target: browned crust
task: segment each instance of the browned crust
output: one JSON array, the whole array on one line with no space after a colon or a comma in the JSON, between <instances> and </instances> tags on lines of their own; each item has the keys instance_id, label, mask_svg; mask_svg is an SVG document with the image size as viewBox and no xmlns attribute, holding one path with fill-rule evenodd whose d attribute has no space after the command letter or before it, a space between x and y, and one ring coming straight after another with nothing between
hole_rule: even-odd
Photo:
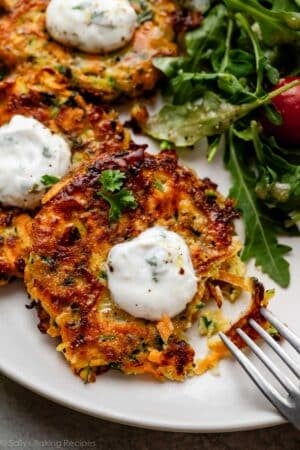
<instances>
[{"instance_id":1,"label":"browned crust","mask_svg":"<svg viewBox=\"0 0 300 450\"><path fill-rule=\"evenodd\" d=\"M67 83L80 89L100 96L103 101L111 101L123 95L135 97L154 88L159 77L159 71L151 64L154 56L172 56L177 54L177 46L174 42L176 35L179 31L196 26L200 21L200 16L194 15L184 17L175 0L150 0L145 2L153 14L152 19L140 24L128 46L120 51L105 55L92 55L67 48L51 40L45 28L45 13L49 0L29 0L14 2L12 9L6 5L9 12L0 18L0 40L2 44L0 50L0 57L7 67L16 71L15 75L24 79L27 85L33 86L35 73L45 68L55 70L59 79L62 71ZM132 2L137 12L141 12L138 2Z\"/></svg>"},{"instance_id":2,"label":"browned crust","mask_svg":"<svg viewBox=\"0 0 300 450\"><path fill-rule=\"evenodd\" d=\"M36 84L32 89L23 87L23 80L3 81L0 85L0 125L7 123L14 115L19 114L37 119L53 132L62 134L70 144L77 161L87 159L87 156L105 152L115 152L130 149L131 144L134 148L129 131L119 122L117 113L113 110L104 105L93 104L84 100L78 93L69 89L63 81L57 84L55 94L44 91L39 91ZM47 76L48 82L52 81L53 71L47 70L42 73Z\"/></svg>"},{"instance_id":3,"label":"browned crust","mask_svg":"<svg viewBox=\"0 0 300 450\"><path fill-rule=\"evenodd\" d=\"M14 277L23 277L23 274L25 266L25 260L27 256L27 252L29 245L29 237L31 225L31 217L16 209L10 209L0 208L0 286L5 284Z\"/></svg>"},{"instance_id":4,"label":"browned crust","mask_svg":"<svg viewBox=\"0 0 300 450\"><path fill-rule=\"evenodd\" d=\"M217 276L218 270L226 260L238 251L233 236L232 220L237 214L230 199L225 199L215 190L217 186L207 179L199 180L192 171L178 165L176 154L170 150L155 157L145 153L143 147L133 151L99 156L88 167L83 167L63 184L60 191L53 195L34 219L32 230L32 251L25 272L25 281L30 295L40 303L50 316L55 329L51 327L49 335L61 335L63 352L76 373L90 377L98 371L97 367L116 367L127 373L151 373L155 376L181 380L192 373L194 351L181 335L193 318L193 302L186 311L173 320L174 331L164 346L155 323L136 319L116 307L110 296L105 280L98 278L110 248L117 243L138 235L143 230L156 224L164 226L181 234L189 245L194 267L203 280L211 276ZM134 194L138 204L138 209L125 211L118 222L110 224L108 218L108 205L97 193L99 189L99 177L102 171L109 168L122 170L126 175L126 185ZM164 185L164 193L154 186L158 178ZM203 292L200 281L198 295L193 301L198 303ZM105 303L108 303L109 313L101 312Z\"/></svg>"},{"instance_id":5,"label":"browned crust","mask_svg":"<svg viewBox=\"0 0 300 450\"><path fill-rule=\"evenodd\" d=\"M104 106L99 106L86 102L79 94L68 89L63 82L57 85L55 95L37 90L36 86L32 89L23 90L21 79L15 82L3 81L0 85L0 125L7 123L14 115L19 114L29 117L33 117L49 128L52 132L61 134L70 144L72 152L73 164L74 169L81 163L85 163L96 154L107 153L114 153L126 150L135 149L135 144L132 142L130 132L120 123L116 112ZM30 240L28 233L31 217L23 211L11 208L4 208L0 206L0 285L5 284L14 277L23 277L23 267L27 254L27 250ZM53 71L46 71L47 81L52 80Z\"/></svg>"},{"instance_id":6,"label":"browned crust","mask_svg":"<svg viewBox=\"0 0 300 450\"><path fill-rule=\"evenodd\" d=\"M237 347L242 349L246 347L246 344L236 331L239 328L243 330L248 336L254 340L258 340L260 337L254 329L249 325L249 320L253 319L264 328L268 327L268 323L260 313L261 307L265 307L268 305L268 301L264 287L257 279L251 279L251 300L248 308L235 323L234 322L226 332L226 334ZM206 356L198 361L195 370L195 375L201 375L207 371L216 367L222 358L230 356L230 352L220 338L214 338L209 343L209 350Z\"/></svg>"}]
</instances>

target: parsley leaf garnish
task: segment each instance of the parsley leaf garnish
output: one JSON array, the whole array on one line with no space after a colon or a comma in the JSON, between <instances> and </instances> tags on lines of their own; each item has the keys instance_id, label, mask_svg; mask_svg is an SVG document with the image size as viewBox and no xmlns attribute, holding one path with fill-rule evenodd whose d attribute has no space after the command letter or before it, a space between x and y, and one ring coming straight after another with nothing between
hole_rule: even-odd
<instances>
[{"instance_id":1,"label":"parsley leaf garnish","mask_svg":"<svg viewBox=\"0 0 300 450\"><path fill-rule=\"evenodd\" d=\"M55 184L60 181L60 179L54 176L46 174L41 177L41 183L45 186L50 187L54 185Z\"/></svg>"},{"instance_id":2,"label":"parsley leaf garnish","mask_svg":"<svg viewBox=\"0 0 300 450\"><path fill-rule=\"evenodd\" d=\"M123 211L127 208L136 209L137 207L137 203L135 198L132 192L127 189L123 187L124 181L126 177L121 171L108 169L108 170L103 171L99 179L100 184L102 185L102 189L98 193L104 200L108 202L110 206L109 215L109 221L112 222L117 221L120 217Z\"/></svg>"},{"instance_id":3,"label":"parsley leaf garnish","mask_svg":"<svg viewBox=\"0 0 300 450\"><path fill-rule=\"evenodd\" d=\"M103 187L106 191L114 192L121 189L123 185L123 183L126 177L124 173L123 173L119 170L115 170L107 169L109 170L104 170L101 175L99 180Z\"/></svg>"}]
</instances>

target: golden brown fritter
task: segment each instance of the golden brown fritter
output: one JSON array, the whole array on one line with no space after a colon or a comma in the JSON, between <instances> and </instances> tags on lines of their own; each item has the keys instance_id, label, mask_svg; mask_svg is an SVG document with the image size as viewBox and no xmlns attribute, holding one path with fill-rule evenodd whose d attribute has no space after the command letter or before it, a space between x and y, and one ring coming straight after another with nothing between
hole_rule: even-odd
<instances>
[{"instance_id":1,"label":"golden brown fritter","mask_svg":"<svg viewBox=\"0 0 300 450\"><path fill-rule=\"evenodd\" d=\"M106 101L111 101L123 95L135 97L154 88L159 76L159 71L151 64L154 56L171 56L177 54L177 45L174 43L176 24L184 29L185 23L195 26L199 25L200 18L194 14L194 19L187 21L182 20L182 13L175 0L132 0L132 4L139 16L141 22L136 30L131 42L123 49L104 55L92 55L62 46L51 39L45 27L45 13L49 0L22 0L15 2L4 2L9 12L3 15L0 21L0 58L9 70L17 69L14 75L25 79L28 86L32 86L32 74L43 69L53 69L59 78L63 76L71 86L96 94Z\"/></svg>"},{"instance_id":2,"label":"golden brown fritter","mask_svg":"<svg viewBox=\"0 0 300 450\"><path fill-rule=\"evenodd\" d=\"M43 85L50 88L42 90L36 79L31 89L24 85L24 80L21 78L15 81L1 81L0 86L0 126L8 122L14 115L19 114L35 118L41 122L53 132L62 134L71 145L73 156L73 161L77 162L87 158L97 152L114 152L128 149L134 145L131 140L130 132L119 123L117 113L110 108L93 104L84 100L82 96L75 91L68 89L63 79L55 80L56 84L54 88L53 70L44 70L39 73L39 77L44 77Z\"/></svg>"},{"instance_id":3,"label":"golden brown fritter","mask_svg":"<svg viewBox=\"0 0 300 450\"><path fill-rule=\"evenodd\" d=\"M17 209L10 209L0 208L0 286L5 285L8 281L14 277L22 277L25 265L25 259L27 255L27 251L30 246L30 239L31 217Z\"/></svg>"},{"instance_id":4,"label":"golden brown fritter","mask_svg":"<svg viewBox=\"0 0 300 450\"><path fill-rule=\"evenodd\" d=\"M118 152L126 150L135 149L135 145L132 141L129 131L119 122L115 111L88 103L77 93L67 89L65 85L57 83L55 90L55 95L39 90L38 85L30 90L22 88L23 79L15 82L0 82L0 125L7 123L16 113L35 118L51 129L52 132L62 134L70 144L72 151L73 167L88 161L95 154L105 152ZM20 210L9 208L2 209L0 204L0 285L4 284L14 276L23 277L24 260L29 242L27 232L31 217ZM45 71L48 83L51 79L51 72Z\"/></svg>"},{"instance_id":5,"label":"golden brown fritter","mask_svg":"<svg viewBox=\"0 0 300 450\"><path fill-rule=\"evenodd\" d=\"M225 332L225 333L237 347L243 349L246 345L242 338L237 334L236 329L240 328L250 337L254 340L260 339L260 337L254 329L249 325L249 318L253 319L264 328L267 329L270 324L261 316L260 311L261 307L268 307L269 298L268 294L265 292L264 287L257 279L248 279L251 295L251 301L246 311L241 314L241 317L224 329L218 330ZM222 359L231 355L231 354L220 338L216 336L212 336L208 341L208 352L206 356L198 361L195 367L194 372L195 375L201 375L207 371L215 368ZM245 285L245 291L249 290ZM276 339L277 339L277 336L272 336Z\"/></svg>"},{"instance_id":6,"label":"golden brown fritter","mask_svg":"<svg viewBox=\"0 0 300 450\"><path fill-rule=\"evenodd\" d=\"M3 9L5 11L12 11L15 6L19 3L20 0L0 0L0 10Z\"/></svg>"},{"instance_id":7,"label":"golden brown fritter","mask_svg":"<svg viewBox=\"0 0 300 450\"><path fill-rule=\"evenodd\" d=\"M76 374L87 380L93 379L94 375L110 368L117 368L127 374L150 373L157 377L181 380L193 373L193 363L194 351L184 338L183 332L197 316L207 281L222 280L225 284L227 279L241 285L241 278L231 266L241 246L234 234L232 220L237 216L232 200L223 198L216 190L216 185L207 179L199 180L192 171L178 165L176 154L170 151L154 156L146 153L142 148L132 152L98 157L93 162L62 182L60 190L50 191L46 203L33 221L32 234L32 249L25 271L25 281L29 294L38 303L41 316L41 327L52 336L61 336L60 348ZM116 244L137 236L141 232L154 225L159 225L181 234L189 247L194 268L200 279L198 293L185 310L171 321L166 320L159 324L134 318L117 307L110 296L106 280L106 259L111 248ZM99 178L104 169L121 170L126 176L126 187L134 194L138 208L125 210L118 221L109 222L109 204L99 196Z\"/></svg>"}]
</instances>

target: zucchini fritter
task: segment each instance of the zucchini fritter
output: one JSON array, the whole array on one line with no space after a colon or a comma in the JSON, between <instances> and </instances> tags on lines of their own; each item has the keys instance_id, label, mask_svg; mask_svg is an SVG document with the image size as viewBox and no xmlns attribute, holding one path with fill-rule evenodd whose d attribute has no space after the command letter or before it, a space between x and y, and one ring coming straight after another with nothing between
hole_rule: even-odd
<instances>
[{"instance_id":1,"label":"zucchini fritter","mask_svg":"<svg viewBox=\"0 0 300 450\"><path fill-rule=\"evenodd\" d=\"M59 347L75 372L88 382L97 374L112 368L116 368L127 374L149 373L158 378L181 380L194 372L194 351L186 341L183 333L197 316L208 280L226 279L224 273L230 271L230 263L240 250L240 243L234 235L232 220L237 216L232 200L223 198L216 190L216 185L207 179L199 180L192 171L178 165L176 154L170 151L154 156L146 153L142 148L132 152L100 156L65 180L59 192L50 190L46 204L34 219L32 229L32 249L25 271L25 281L29 294L38 303L44 330L52 336L60 336L61 340ZM200 280L198 293L184 311L172 320L171 326L134 318L117 307L110 296L106 280L106 259L111 248L116 244L137 236L141 231L158 224L178 233L184 238L190 250L194 268ZM99 196L99 177L104 169L120 169L126 176L126 187L134 194L138 208L123 211L120 220L109 222L109 204ZM239 274L232 273L232 279L237 278Z\"/></svg>"},{"instance_id":2,"label":"zucchini fritter","mask_svg":"<svg viewBox=\"0 0 300 450\"><path fill-rule=\"evenodd\" d=\"M23 277L23 273L25 265L25 260L30 244L30 239L31 217L16 209L10 209L0 208L0 286L4 285L14 277Z\"/></svg>"},{"instance_id":3,"label":"zucchini fritter","mask_svg":"<svg viewBox=\"0 0 300 450\"><path fill-rule=\"evenodd\" d=\"M14 82L0 82L0 125L7 123L14 115L19 114L35 118L41 122L53 132L62 134L71 145L72 152L73 168L82 163L86 163L95 154L105 152L118 152L126 150L135 149L135 145L132 141L130 133L118 120L117 113L104 107L98 106L88 103L77 93L69 90L63 85L58 85L55 94L51 94L35 89L23 91L22 80ZM23 277L24 262L30 239L28 235L28 226L32 218L23 211L11 208L0 209L0 285L6 284L13 276Z\"/></svg>"},{"instance_id":4,"label":"zucchini fritter","mask_svg":"<svg viewBox=\"0 0 300 450\"><path fill-rule=\"evenodd\" d=\"M45 13L49 0L21 0L12 2L5 1L4 5L9 11L0 18L0 59L10 71L16 69L15 76L22 77L27 80L26 85L30 85L33 72L38 72L42 69L54 69L58 76L63 76L71 86L99 95L104 101L111 101L123 95L135 97L142 93L153 89L159 77L159 72L152 64L152 58L156 56L172 56L177 54L177 46L174 42L175 36L175 26L181 16L181 11L175 0L132 0L132 4L138 13L141 22L136 30L131 42L123 49L104 55L92 55L64 47L51 39L45 27Z\"/></svg>"},{"instance_id":5,"label":"zucchini fritter","mask_svg":"<svg viewBox=\"0 0 300 450\"><path fill-rule=\"evenodd\" d=\"M6 11L12 11L15 6L16 6L19 1L20 0L0 0L0 10L2 10L2 9Z\"/></svg>"},{"instance_id":6,"label":"zucchini fritter","mask_svg":"<svg viewBox=\"0 0 300 450\"><path fill-rule=\"evenodd\" d=\"M54 133L60 133L71 145L73 156L73 162L81 161L98 152L115 152L128 149L133 145L129 130L123 127L118 120L118 114L110 108L85 101L83 97L75 91L68 89L63 80L55 79L56 87L53 86L53 71L43 70L38 75L45 80L43 84L49 86L48 93L46 89L40 90L37 79L31 89L24 85L24 79L21 78L15 81L4 81L0 83L0 126L8 122L14 115L19 114L34 118L40 121Z\"/></svg>"}]
</instances>

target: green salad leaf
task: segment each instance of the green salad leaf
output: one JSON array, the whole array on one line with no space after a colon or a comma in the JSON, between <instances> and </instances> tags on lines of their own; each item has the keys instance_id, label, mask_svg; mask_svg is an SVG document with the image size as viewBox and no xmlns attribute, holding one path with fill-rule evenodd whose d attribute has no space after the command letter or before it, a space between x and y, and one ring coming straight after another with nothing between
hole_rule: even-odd
<instances>
[{"instance_id":1,"label":"green salad leaf","mask_svg":"<svg viewBox=\"0 0 300 450\"><path fill-rule=\"evenodd\" d=\"M300 35L300 11L298 6L294 4L295 11L289 11L286 1L274 2L271 10L266 8L258 0L224 0L226 5L230 10L242 12L250 16L259 23L263 39L267 44L272 45L279 43L299 43Z\"/></svg>"},{"instance_id":2,"label":"green salad leaf","mask_svg":"<svg viewBox=\"0 0 300 450\"><path fill-rule=\"evenodd\" d=\"M252 258L255 258L257 266L272 277L280 286L287 287L290 280L289 269L289 265L284 256L292 249L279 243L276 236L276 231L265 210L255 194L256 180L256 176L253 170L245 161L243 157L243 147L241 147L241 141L236 142L234 133L231 127L229 134L229 142L228 151L226 157L226 164L231 173L233 180L233 185L230 191L230 195L236 199L238 208L242 210L245 226L245 248L242 254L242 258L245 262Z\"/></svg>"},{"instance_id":3,"label":"green salad leaf","mask_svg":"<svg viewBox=\"0 0 300 450\"><path fill-rule=\"evenodd\" d=\"M226 30L226 19L228 16L227 10L223 4L219 4L211 10L209 14L202 23L202 26L195 30L187 33L185 40L187 54L193 56L197 52L197 60L200 60L206 53L212 54L214 48L218 48L220 43L219 39L224 40L224 30ZM194 62L195 65L197 61Z\"/></svg>"},{"instance_id":4,"label":"green salad leaf","mask_svg":"<svg viewBox=\"0 0 300 450\"><path fill-rule=\"evenodd\" d=\"M261 140L259 134L258 126L257 122L252 122L251 125L253 140L257 161L256 167L258 168L257 180L255 190L257 197L266 202L271 207L275 207L286 212L296 209L300 204L300 166L292 164L274 152L268 143Z\"/></svg>"},{"instance_id":5,"label":"green salad leaf","mask_svg":"<svg viewBox=\"0 0 300 450\"><path fill-rule=\"evenodd\" d=\"M279 144L274 137L264 136L259 121L263 122L263 117L275 126L281 125L285 117L272 105L272 99L297 84L299 79L276 89L281 77L300 75L300 0L214 0L205 12L201 27L186 34L183 52L179 57L160 57L154 59L154 65L165 74L165 103L159 112L151 116L141 126L146 133L155 138L179 148L193 145L203 138L207 138L208 143L207 160L212 162L219 148L222 135L226 137L227 168L231 172L233 183L231 194L236 199L244 219L246 231L245 249L243 253L243 260L254 258L258 266L284 288L289 282L289 266L285 257L289 249L279 243L278 236L283 233L296 234L300 232L300 148L287 148Z\"/></svg>"},{"instance_id":6,"label":"green salad leaf","mask_svg":"<svg viewBox=\"0 0 300 450\"><path fill-rule=\"evenodd\" d=\"M296 80L249 103L245 103L240 105L235 105L226 101L216 94L210 91L206 92L199 102L189 103L182 105L178 105L166 104L157 114L150 117L144 126L144 131L149 135L157 139L171 141L178 147L184 147L193 145L204 137L220 134L227 130L233 123L247 115L252 111L270 102L272 98L289 89L299 83ZM232 92L238 88L231 84ZM206 74L199 74L200 78Z\"/></svg>"},{"instance_id":7,"label":"green salad leaf","mask_svg":"<svg viewBox=\"0 0 300 450\"><path fill-rule=\"evenodd\" d=\"M185 8L192 10L196 10L201 12L203 13L209 8L211 4L211 0L179 0L180 5L181 5Z\"/></svg>"}]
</instances>

